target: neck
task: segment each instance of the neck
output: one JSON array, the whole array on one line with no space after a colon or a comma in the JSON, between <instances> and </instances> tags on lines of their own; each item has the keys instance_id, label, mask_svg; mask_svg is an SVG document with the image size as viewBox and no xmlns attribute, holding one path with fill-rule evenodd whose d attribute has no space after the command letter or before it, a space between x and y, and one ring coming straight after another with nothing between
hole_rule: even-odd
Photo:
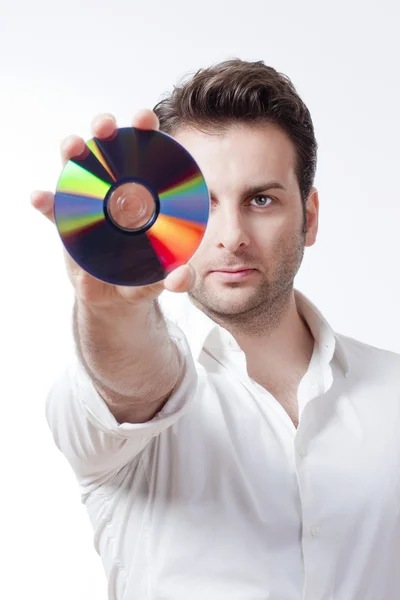
<instances>
[{"instance_id":1,"label":"neck","mask_svg":"<svg viewBox=\"0 0 400 600\"><path fill-rule=\"evenodd\" d=\"M314 344L314 338L306 322L299 312L296 302L294 291L292 290L285 303L280 305L279 315L276 310L271 326L266 325L256 336L251 331L231 332L246 355L249 371L253 369L257 371L261 369L279 377L288 372L293 372L303 373L311 360Z\"/></svg>"},{"instance_id":2,"label":"neck","mask_svg":"<svg viewBox=\"0 0 400 600\"><path fill-rule=\"evenodd\" d=\"M307 368L312 355L314 344L314 339L307 324L299 312L293 288L291 288L284 297L280 297L254 314L247 314L244 320L215 319L215 315L210 315L216 322L227 330L234 337L246 356L249 373L262 371L266 375L281 377L288 372L304 372Z\"/></svg>"}]
</instances>

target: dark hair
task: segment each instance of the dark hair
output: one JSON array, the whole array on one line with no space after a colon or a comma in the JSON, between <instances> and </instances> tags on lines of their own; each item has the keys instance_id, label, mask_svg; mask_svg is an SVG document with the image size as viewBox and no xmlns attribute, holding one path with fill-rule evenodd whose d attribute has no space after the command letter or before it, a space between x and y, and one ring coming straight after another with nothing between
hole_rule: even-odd
<instances>
[{"instance_id":1,"label":"dark hair","mask_svg":"<svg viewBox=\"0 0 400 600\"><path fill-rule=\"evenodd\" d=\"M308 109L297 93L290 79L285 75L266 65L263 61L249 62L238 59L232 59L198 71L187 80L183 79L174 89L155 106L154 110L160 120L160 130L171 135L180 128L185 126L204 127L208 130L215 128L223 128L234 122L256 123L263 122L273 122L284 130L296 148L297 158L296 171L301 195L304 205L314 181L317 158L317 147L312 120Z\"/></svg>"}]
</instances>

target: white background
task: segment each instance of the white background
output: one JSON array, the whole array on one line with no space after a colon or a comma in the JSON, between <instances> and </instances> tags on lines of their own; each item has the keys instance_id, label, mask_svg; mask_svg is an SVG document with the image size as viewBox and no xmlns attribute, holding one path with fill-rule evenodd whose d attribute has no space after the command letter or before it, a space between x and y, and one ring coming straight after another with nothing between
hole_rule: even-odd
<instances>
[{"instance_id":1,"label":"white background","mask_svg":"<svg viewBox=\"0 0 400 600\"><path fill-rule=\"evenodd\" d=\"M400 162L400 60L399 9L396 0L310 1L160 1L49 0L0 2L0 72L1 274L1 497L1 562L0 597L11 600L34 596L46 600L106 600L106 584L101 563L93 548L91 528L72 473L52 441L44 416L44 401L47 390L71 348L70 315L73 296L64 271L61 248L55 229L29 206L31 189L54 189L60 172L59 142L71 132L89 139L91 118L102 111L114 112L120 126L127 126L136 108L151 107L183 74L230 57L264 61L290 76L311 111L320 148L317 178L321 204L320 235L316 246L308 251L296 286L310 296L338 331L377 346L400 352L399 226L400 222L399 166Z\"/></svg>"}]
</instances>

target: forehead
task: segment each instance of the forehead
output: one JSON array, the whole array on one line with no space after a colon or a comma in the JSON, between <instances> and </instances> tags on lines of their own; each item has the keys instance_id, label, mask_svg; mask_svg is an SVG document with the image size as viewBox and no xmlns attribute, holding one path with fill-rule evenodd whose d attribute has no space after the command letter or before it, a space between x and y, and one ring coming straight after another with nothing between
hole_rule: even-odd
<instances>
[{"instance_id":1,"label":"forehead","mask_svg":"<svg viewBox=\"0 0 400 600\"><path fill-rule=\"evenodd\" d=\"M235 124L222 131L215 130L201 131L192 128L180 129L174 134L174 138L182 144L192 155L200 167L210 187L218 189L221 185L244 186L262 181L272 180L281 182L285 186L296 184L295 165L296 155L294 145L284 131L274 124L264 123L260 125Z\"/></svg>"}]
</instances>

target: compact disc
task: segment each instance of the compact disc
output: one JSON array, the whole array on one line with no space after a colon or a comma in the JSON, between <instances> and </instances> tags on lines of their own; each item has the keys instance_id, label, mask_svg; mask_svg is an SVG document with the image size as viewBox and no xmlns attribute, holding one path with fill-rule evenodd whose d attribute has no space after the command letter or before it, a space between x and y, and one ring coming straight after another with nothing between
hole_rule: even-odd
<instances>
[{"instance_id":1,"label":"compact disc","mask_svg":"<svg viewBox=\"0 0 400 600\"><path fill-rule=\"evenodd\" d=\"M80 267L98 279L115 285L142 286L162 280L170 272L190 259L198 248L204 234L209 214L209 193L203 176L193 157L173 138L161 132L129 128L117 129L113 138L105 140L94 138L88 141L84 153L78 158L71 159L64 168L58 181L55 196L55 221L64 246Z\"/></svg>"}]
</instances>

